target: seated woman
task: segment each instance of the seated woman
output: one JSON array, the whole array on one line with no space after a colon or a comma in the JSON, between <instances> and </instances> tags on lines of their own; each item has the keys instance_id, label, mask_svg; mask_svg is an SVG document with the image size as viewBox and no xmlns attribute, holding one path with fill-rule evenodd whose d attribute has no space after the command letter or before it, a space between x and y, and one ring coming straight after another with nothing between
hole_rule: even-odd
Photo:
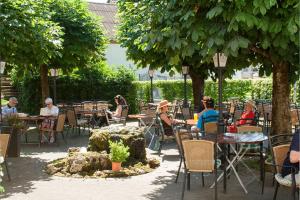
<instances>
[{"instance_id":1,"label":"seated woman","mask_svg":"<svg viewBox=\"0 0 300 200\"><path fill-rule=\"evenodd\" d=\"M174 135L172 127L173 124L184 123L184 122L180 120L172 119L172 117L167 113L168 111L168 106L169 102L166 100L164 100L160 102L157 109L157 113L161 119L165 135L170 136Z\"/></svg>"},{"instance_id":2,"label":"seated woman","mask_svg":"<svg viewBox=\"0 0 300 200\"><path fill-rule=\"evenodd\" d=\"M45 116L50 116L48 117L54 116L58 116L59 112L59 108L53 105L53 101L51 98L47 98L45 101L46 107L42 108L41 107L40 115ZM42 138L42 139L41 143L48 142L48 139L44 134L45 131L42 130L45 129L50 130L54 128L55 120L49 118L45 118L41 125L42 132L41 130ZM54 141L54 133L55 132L51 131L49 136L50 138L50 143L53 143Z\"/></svg>"},{"instance_id":3,"label":"seated woman","mask_svg":"<svg viewBox=\"0 0 300 200\"><path fill-rule=\"evenodd\" d=\"M255 112L254 111L255 107L255 103L253 101L249 100L245 105L245 110L242 114L240 119L238 120L232 125L228 127L229 132L236 133L237 131L237 126L246 125L254 125Z\"/></svg>"},{"instance_id":4,"label":"seated woman","mask_svg":"<svg viewBox=\"0 0 300 200\"><path fill-rule=\"evenodd\" d=\"M127 106L127 102L126 102L125 98L120 95L118 95L114 97L115 102L117 106L115 111L114 112L108 111L106 111L110 114L110 118L120 118L122 114L123 107L126 106Z\"/></svg>"},{"instance_id":5,"label":"seated woman","mask_svg":"<svg viewBox=\"0 0 300 200\"><path fill-rule=\"evenodd\" d=\"M299 184L300 184L299 166L300 162L300 146L299 148L300 142L300 130L298 130L294 133L293 138L290 147L290 149L283 163L283 165L281 173L282 177L292 180L291 173L292 168L294 168L296 170L295 175L296 173L295 179L296 177L296 183Z\"/></svg>"}]
</instances>

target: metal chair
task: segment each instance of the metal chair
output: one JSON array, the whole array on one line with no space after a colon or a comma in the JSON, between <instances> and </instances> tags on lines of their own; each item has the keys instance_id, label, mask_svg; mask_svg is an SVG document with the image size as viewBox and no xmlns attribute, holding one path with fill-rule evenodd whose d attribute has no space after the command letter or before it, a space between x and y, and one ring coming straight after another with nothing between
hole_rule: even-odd
<instances>
[{"instance_id":1,"label":"metal chair","mask_svg":"<svg viewBox=\"0 0 300 200\"><path fill-rule=\"evenodd\" d=\"M9 181L11 180L7 164L6 159L7 153L7 149L9 144L10 134L0 134L0 153L2 157L3 155L4 160L4 164L7 174L8 179Z\"/></svg>"}]
</instances>

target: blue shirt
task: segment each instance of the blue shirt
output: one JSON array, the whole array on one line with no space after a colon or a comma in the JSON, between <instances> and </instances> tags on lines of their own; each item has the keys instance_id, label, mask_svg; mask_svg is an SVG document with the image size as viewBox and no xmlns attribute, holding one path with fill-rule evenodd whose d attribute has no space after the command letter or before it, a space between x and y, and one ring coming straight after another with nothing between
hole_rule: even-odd
<instances>
[{"instance_id":1,"label":"blue shirt","mask_svg":"<svg viewBox=\"0 0 300 200\"><path fill-rule=\"evenodd\" d=\"M12 107L8 105L7 105L3 107L2 108L2 115L4 116L9 115L15 113L17 113L17 111L16 107Z\"/></svg>"},{"instance_id":2,"label":"blue shirt","mask_svg":"<svg viewBox=\"0 0 300 200\"><path fill-rule=\"evenodd\" d=\"M205 120L205 122L217 122L218 120L218 116L219 112L215 110L210 109L206 111L202 113L202 114L199 118L197 124L197 128L200 128L198 129L203 130L203 120Z\"/></svg>"}]
</instances>

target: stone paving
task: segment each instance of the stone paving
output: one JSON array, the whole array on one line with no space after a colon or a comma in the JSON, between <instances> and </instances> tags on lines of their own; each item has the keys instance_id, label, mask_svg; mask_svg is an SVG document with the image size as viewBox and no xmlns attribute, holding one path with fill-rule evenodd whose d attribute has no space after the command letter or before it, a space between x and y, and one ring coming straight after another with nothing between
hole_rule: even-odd
<instances>
[{"instance_id":1,"label":"stone paving","mask_svg":"<svg viewBox=\"0 0 300 200\"><path fill-rule=\"evenodd\" d=\"M0 199L8 200L79 200L81 199L90 200L175 200L180 199L182 184L182 173L179 179L178 184L174 183L176 173L179 163L179 158L175 143L168 143L164 148L162 158L161 166L153 172L143 175L126 178L90 179L67 178L50 176L43 172L44 165L51 160L65 156L68 148L72 146L83 147L87 147L88 137L73 135L68 140L67 146L62 143L58 147L46 145L39 148L35 145L22 145L22 154L20 158L8 158L12 181L8 182L4 176L4 185L6 189L6 193L0 197ZM226 194L223 193L222 184L219 184L218 191L218 195L219 199L237 200L241 199L250 200L265 200L272 199L274 188L272 184L271 174L268 174L266 183L265 194L260 195L261 185L258 181L254 181L247 186L249 193L245 194L234 175L228 181L228 190ZM214 199L214 189L210 189L209 186L212 182L213 175L205 176L206 185L202 188L201 181L199 174L192 174L191 179L191 190L185 192L185 199L192 200L196 199L199 200ZM290 196L290 190L286 188L280 187L277 200L286 198ZM240 166L240 173L242 178L245 183L251 179L250 175L244 172ZM158 156L154 152L148 151L148 156Z\"/></svg>"}]
</instances>

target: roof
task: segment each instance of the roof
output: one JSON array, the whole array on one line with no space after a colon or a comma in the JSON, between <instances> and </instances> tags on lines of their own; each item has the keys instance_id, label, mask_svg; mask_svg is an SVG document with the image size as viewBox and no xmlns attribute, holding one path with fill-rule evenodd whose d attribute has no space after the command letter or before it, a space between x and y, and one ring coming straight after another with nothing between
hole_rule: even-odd
<instances>
[{"instance_id":1,"label":"roof","mask_svg":"<svg viewBox=\"0 0 300 200\"><path fill-rule=\"evenodd\" d=\"M88 6L90 11L99 16L102 18L102 24L105 30L105 33L108 38L112 41L114 41L116 36L116 32L117 20L116 16L117 12L117 8L116 4L100 3L89 2Z\"/></svg>"}]
</instances>

